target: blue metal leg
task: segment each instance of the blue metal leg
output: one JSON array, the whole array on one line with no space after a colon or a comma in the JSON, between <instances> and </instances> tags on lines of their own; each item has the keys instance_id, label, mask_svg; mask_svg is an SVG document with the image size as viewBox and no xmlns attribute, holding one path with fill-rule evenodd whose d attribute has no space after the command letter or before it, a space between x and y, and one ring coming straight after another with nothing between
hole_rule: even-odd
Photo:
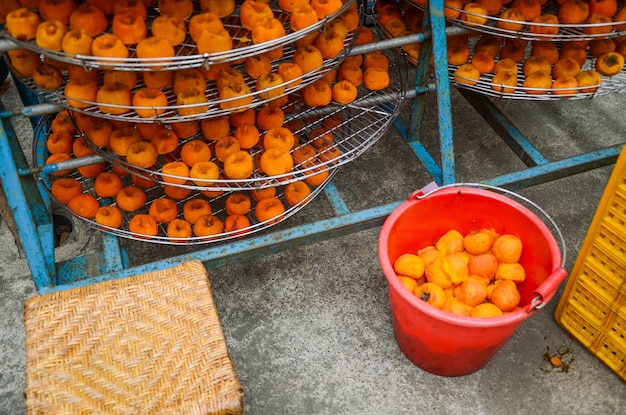
<instances>
[{"instance_id":1,"label":"blue metal leg","mask_svg":"<svg viewBox=\"0 0 626 415\"><path fill-rule=\"evenodd\" d=\"M456 182L455 173L455 166L452 125L451 117L450 86L448 76L447 45L443 0L429 0L430 21L432 32L432 42L433 46L435 79L437 88L437 98L438 122L442 170L442 184L450 184Z\"/></svg>"},{"instance_id":2,"label":"blue metal leg","mask_svg":"<svg viewBox=\"0 0 626 415\"><path fill-rule=\"evenodd\" d=\"M9 207L13 215L17 231L36 286L39 288L53 285L55 278L55 271L53 250L54 246L52 218L46 205L32 176L23 178L18 175L18 169L26 167L27 163L8 119L3 119L0 128L0 158L2 162L0 168L0 181Z\"/></svg>"},{"instance_id":3,"label":"blue metal leg","mask_svg":"<svg viewBox=\"0 0 626 415\"><path fill-rule=\"evenodd\" d=\"M445 20L443 13L443 0L432 0L424 12L424 19L422 33L424 40L421 44L417 64L413 93L416 95L411 104L411 117L409 123L399 119L395 121L395 126L412 150L435 181L441 185L455 183L455 168L451 113L450 92L447 64L447 46ZM437 101L439 142L441 161L440 166L421 143L419 139L419 132L425 109L425 100L424 93L432 89L436 91ZM435 88L427 88L431 69L431 62L434 62L435 82Z\"/></svg>"}]
</instances>

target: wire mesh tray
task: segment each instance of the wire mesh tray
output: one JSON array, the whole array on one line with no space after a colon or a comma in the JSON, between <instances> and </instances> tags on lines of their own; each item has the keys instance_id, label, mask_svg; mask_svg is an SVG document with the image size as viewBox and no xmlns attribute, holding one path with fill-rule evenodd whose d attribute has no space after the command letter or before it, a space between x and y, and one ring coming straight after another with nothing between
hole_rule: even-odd
<instances>
[{"instance_id":1,"label":"wire mesh tray","mask_svg":"<svg viewBox=\"0 0 626 415\"><path fill-rule=\"evenodd\" d=\"M517 74L518 78L517 85L513 86L498 84L493 82L494 72L481 74L480 78L475 85L471 85L472 80L462 76L454 75L459 65L448 65L449 81L457 87L467 89L489 96L507 99L526 100L563 100L588 99L608 94L623 92L626 88L626 67L620 72L614 76L601 76L601 83L597 86L581 86L555 89L551 88L547 89L527 87L523 86L525 78L522 69L524 62L530 55L532 47L530 43L526 47L524 60L517 64ZM587 60L581 67L581 71L593 70L595 58L587 51ZM478 38L471 38L469 44L471 55L467 62L471 61ZM488 33L483 35L490 36Z\"/></svg>"},{"instance_id":2,"label":"wire mesh tray","mask_svg":"<svg viewBox=\"0 0 626 415\"><path fill-rule=\"evenodd\" d=\"M13 74L29 89L46 101L55 103L64 108L106 119L137 123L174 123L223 116L248 108L264 105L269 99L277 99L288 96L321 78L338 65L350 51L356 39L355 33L351 33L345 38L343 51L333 58L325 59L320 67L288 81L281 82L267 88L256 90L257 81L245 72L245 63L229 66L241 74L247 87L250 92L233 97L221 97L215 81L206 81L204 96L206 101L190 104L177 104L177 97L172 86L163 90L169 104L162 106L139 106L101 103L69 97L65 94L65 87L70 80L67 71L63 71L63 84L53 92L39 88L30 77L24 77L10 65L10 59L5 55L5 60L11 68ZM279 61L272 61L272 73L276 74L279 63L292 62L296 48L292 45L284 45L284 57ZM136 84L131 92L131 96L146 86L139 76ZM98 86L102 87L104 70L99 76ZM154 114L154 116L139 116L140 112ZM73 102L79 102L85 108L78 108ZM202 107L203 111L195 111Z\"/></svg>"},{"instance_id":3,"label":"wire mesh tray","mask_svg":"<svg viewBox=\"0 0 626 415\"><path fill-rule=\"evenodd\" d=\"M450 23L478 32L513 38L519 38L525 40L560 41L573 41L588 40L617 37L626 34L626 24L625 15L621 15L620 20L603 23L558 24L552 23L520 21L496 16L489 16L468 11L447 5L443 7L450 12L459 13L459 18L446 18ZM550 0L542 6L542 14L550 14L558 16L560 6L556 1ZM478 19L484 23L469 22L463 18L463 14L467 15L472 20ZM423 6L414 0L404 0L423 10ZM502 10L500 14L512 6L509 2Z\"/></svg>"},{"instance_id":4,"label":"wire mesh tray","mask_svg":"<svg viewBox=\"0 0 626 415\"><path fill-rule=\"evenodd\" d=\"M38 47L35 41L24 41L11 37L5 30L0 31L0 35L16 43L19 47L31 50L56 60L70 64L80 65L86 68L102 68L135 71L174 70L186 68L203 66L207 68L215 64L234 62L292 43L305 37L314 31L321 30L331 21L337 18L352 7L356 0L345 0L342 8L336 12L303 29L292 31L289 20L290 14L279 8L277 0L271 0L270 5L275 17L284 24L286 35L280 38L258 44L252 44L251 31L242 26L240 19L240 7L242 2L238 0L234 13L223 19L224 28L228 31L233 43L233 48L227 51L211 53L199 53L195 43L188 35L182 43L175 47L175 56L164 58L137 58L135 44L128 47L129 56L125 58L109 58L86 55L69 54ZM152 21L161 14L156 7L148 7L147 27L150 34ZM196 7L194 14L200 13L198 1L193 3ZM105 33L112 33L110 24Z\"/></svg>"},{"instance_id":5,"label":"wire mesh tray","mask_svg":"<svg viewBox=\"0 0 626 415\"><path fill-rule=\"evenodd\" d=\"M45 189L64 211L98 230L124 238L160 244L195 245L220 242L253 234L275 225L295 214L314 199L332 179L338 170L332 170L325 180L315 185L307 185L311 192L301 200L291 205L288 203L284 184L275 188L275 197L283 205L284 211L276 216L260 221L254 211L259 202L255 200L250 191L224 190L216 192L204 192L197 190L190 190L186 192L176 192L175 198L172 193L167 193L164 185L158 183L144 184L135 181L131 174L121 175L123 186L133 186L141 188L146 196L146 202L136 210L126 211L119 209L122 215L122 221L119 227L106 226L97 222L95 218L87 218L70 209L67 204L56 198L52 192L52 186L55 180L62 178L74 178L82 187L82 194L92 195L101 206L113 206L118 207L115 197L99 197L95 189L95 177L86 177L77 169L73 169L62 176L46 175L39 175L38 179ZM248 196L251 206L249 212L244 214L244 225L231 230L225 230L209 235L198 236L194 233L188 237L178 237L168 236L167 229L170 222L157 222L157 235L148 235L130 230L130 221L137 215L150 215L150 206L158 199L167 198L175 201L177 210L176 219L184 219L184 206L187 201L199 199L208 203L213 217L218 219L218 223L225 224L230 215L226 208L226 198L236 193ZM50 124L54 116L45 116L35 129L35 144L33 150L37 164L42 165L47 156L46 143ZM117 171L111 163L103 162L102 172ZM200 225L192 224L192 228ZM76 133L75 138L81 137Z\"/></svg>"},{"instance_id":6,"label":"wire mesh tray","mask_svg":"<svg viewBox=\"0 0 626 415\"><path fill-rule=\"evenodd\" d=\"M83 134L86 141L94 151L108 161L133 174L158 183L198 190L214 191L221 190L251 190L255 188L277 186L309 178L334 169L355 159L375 143L391 124L398 114L404 98L406 82L406 65L395 55L391 55L390 62L391 84L384 90L368 91L361 87L360 96L352 103L345 105L332 104L325 107L308 107L297 93L290 96L290 102L283 108L286 118L285 127L289 128L297 141L290 154L304 150L313 150L314 154L301 161L294 157L294 168L287 173L269 176L262 172L257 162L250 178L235 180L225 178L223 164L213 156L212 160L220 167L220 178L207 180L195 179L190 183L190 178L163 173L162 168L165 163L180 160L180 148L190 139L204 139L201 131L196 135L186 140L181 140L179 146L172 152L158 157L156 164L149 168L141 168L128 162L125 157L119 156L105 148L97 147ZM257 145L247 150L253 159L258 161L263 151L262 147Z\"/></svg>"}]
</instances>

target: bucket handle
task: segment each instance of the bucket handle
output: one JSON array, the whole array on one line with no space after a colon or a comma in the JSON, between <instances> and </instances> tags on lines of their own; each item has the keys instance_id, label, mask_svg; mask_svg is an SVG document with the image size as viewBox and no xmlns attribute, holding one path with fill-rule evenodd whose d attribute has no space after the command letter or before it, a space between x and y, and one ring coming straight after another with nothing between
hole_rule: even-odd
<instances>
[{"instance_id":1,"label":"bucket handle","mask_svg":"<svg viewBox=\"0 0 626 415\"><path fill-rule=\"evenodd\" d=\"M466 187L482 188L507 194L531 206L543 215L555 232L559 240L561 246L562 258L561 268L550 275L546 281L538 287L530 303L530 307L529 312L543 308L547 302L545 293L554 292L556 288L565 278L567 274L564 269L566 261L566 244L562 232L556 223L547 212L533 201L512 191L499 187L486 184L476 183L457 183L439 186L435 182L431 182L422 188L412 193L409 199L423 199L436 192L447 188Z\"/></svg>"}]
</instances>

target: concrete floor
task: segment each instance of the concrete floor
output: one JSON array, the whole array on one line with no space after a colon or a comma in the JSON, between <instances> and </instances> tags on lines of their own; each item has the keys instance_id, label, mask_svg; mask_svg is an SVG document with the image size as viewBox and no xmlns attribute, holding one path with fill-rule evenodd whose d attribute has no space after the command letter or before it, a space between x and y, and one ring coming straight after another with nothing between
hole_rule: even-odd
<instances>
[{"instance_id":1,"label":"concrete floor","mask_svg":"<svg viewBox=\"0 0 626 415\"><path fill-rule=\"evenodd\" d=\"M472 375L454 378L435 376L417 368L402 353L394 340L386 282L377 260L377 240L380 228L376 228L210 270L213 292L233 362L244 389L248 414L626 414L626 384L556 324L553 315L564 283L552 302L537 314L525 320L496 356L484 367ZM626 107L626 95L618 94L585 101L537 102L496 101L498 106L526 134L548 159L555 160L624 141L622 109ZM24 258L3 221L0 232L0 415L24 414L24 330L22 314L24 300L36 293ZM394 129L389 130L366 154L340 170L334 181L352 211L405 199L409 194L432 180ZM567 243L566 270L571 270L613 166L608 166L518 191L544 208L561 228ZM452 99L457 175L457 182L479 182L498 175L523 169L523 165L461 96L453 90ZM78 223L69 241L57 250L58 261L99 249L99 234ZM143 243L125 242L134 264L178 254L178 249ZM331 208L322 195L279 227L287 227L327 217ZM436 155L437 142L434 97L428 97L430 104L422 124L423 143ZM564 360L570 364L569 371L554 370L542 357L547 350L565 352ZM27 148L32 135L28 122L17 118L14 127ZM11 88L1 98L8 108L20 104Z\"/></svg>"}]
</instances>

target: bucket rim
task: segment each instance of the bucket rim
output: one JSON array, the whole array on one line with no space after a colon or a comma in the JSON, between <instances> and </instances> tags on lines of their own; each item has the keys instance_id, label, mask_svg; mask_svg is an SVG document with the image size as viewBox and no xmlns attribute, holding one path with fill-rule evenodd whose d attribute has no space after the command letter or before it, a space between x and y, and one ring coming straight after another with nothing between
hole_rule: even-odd
<instances>
[{"instance_id":1,"label":"bucket rim","mask_svg":"<svg viewBox=\"0 0 626 415\"><path fill-rule=\"evenodd\" d=\"M537 218L537 224L544 235L550 238L553 256L552 267L550 276L562 270L562 256L555 238L544 222L525 206L518 202L495 191L459 185L451 185L444 188L439 188L417 198L413 197L417 192L413 194L411 198L400 205L388 216L382 225L378 240L378 250L379 260L384 271L389 270L393 271L393 266L386 252L391 227L395 224L395 220L416 203L418 203L426 197L443 197L462 191L467 193L489 198L510 206L521 211L526 214ZM407 289L402 284L398 278L392 278L389 272L383 272L388 283L394 287L394 291L418 310L425 314L449 324L472 328L491 328L518 324L538 310L533 305L533 301L514 311L496 317L480 318L456 315L436 308L420 300Z\"/></svg>"}]
</instances>

